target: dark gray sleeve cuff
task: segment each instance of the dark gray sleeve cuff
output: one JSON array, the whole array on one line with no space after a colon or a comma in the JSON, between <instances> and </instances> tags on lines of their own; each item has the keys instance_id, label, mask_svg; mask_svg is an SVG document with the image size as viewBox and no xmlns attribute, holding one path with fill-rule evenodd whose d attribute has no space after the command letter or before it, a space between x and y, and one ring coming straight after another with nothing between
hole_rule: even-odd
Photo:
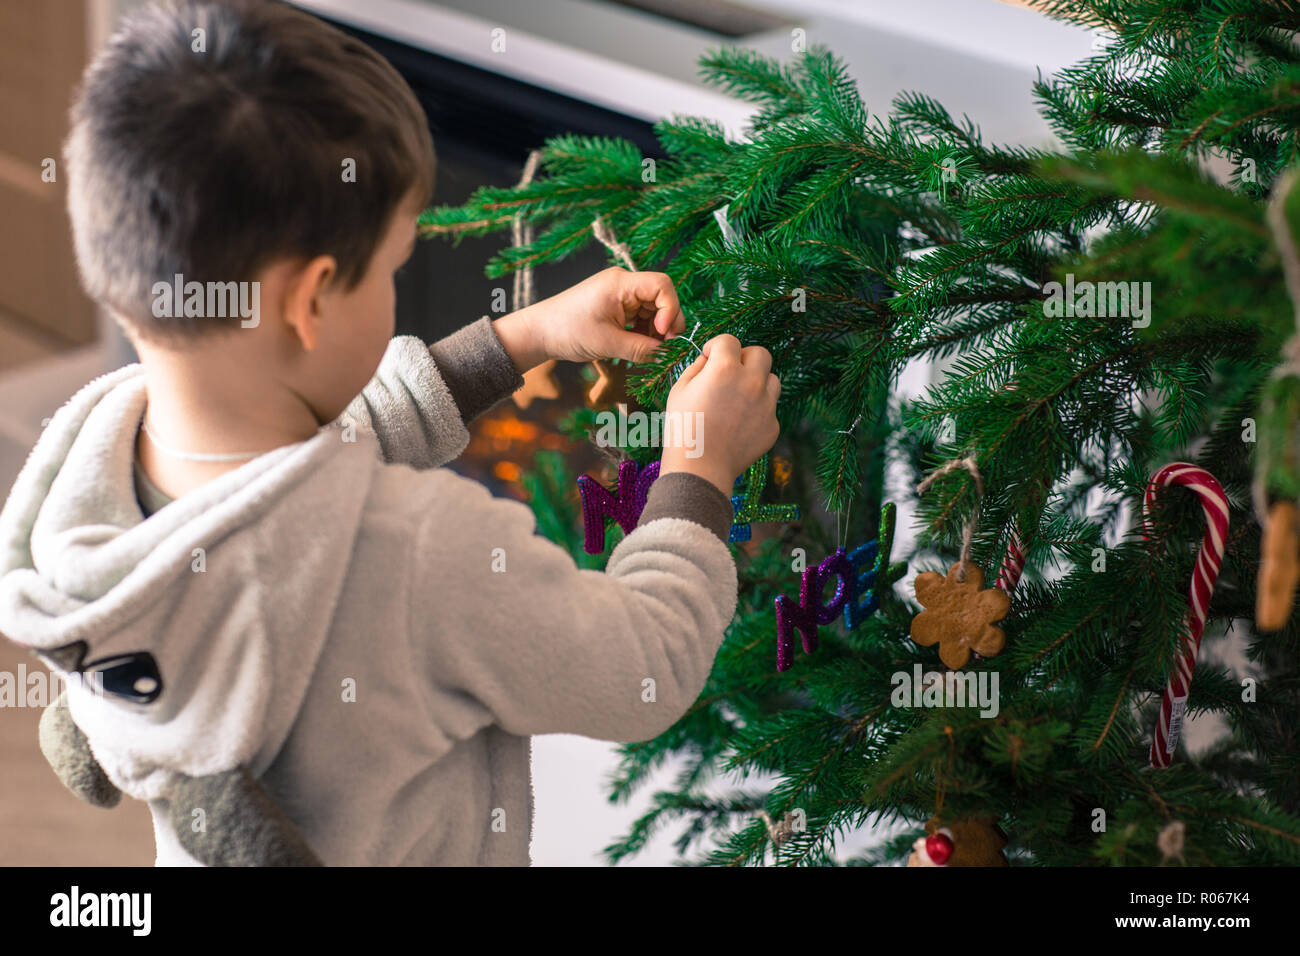
<instances>
[{"instance_id":1,"label":"dark gray sleeve cuff","mask_svg":"<svg viewBox=\"0 0 1300 956\"><path fill-rule=\"evenodd\" d=\"M723 543L727 543L734 515L730 498L709 481L696 475L683 472L671 472L656 479L651 486L638 526L659 518L672 517L686 519L701 525L716 535Z\"/></svg>"},{"instance_id":2,"label":"dark gray sleeve cuff","mask_svg":"<svg viewBox=\"0 0 1300 956\"><path fill-rule=\"evenodd\" d=\"M460 412L463 422L468 423L523 385L523 379L495 332L490 317L485 317L429 345L429 351Z\"/></svg>"}]
</instances>

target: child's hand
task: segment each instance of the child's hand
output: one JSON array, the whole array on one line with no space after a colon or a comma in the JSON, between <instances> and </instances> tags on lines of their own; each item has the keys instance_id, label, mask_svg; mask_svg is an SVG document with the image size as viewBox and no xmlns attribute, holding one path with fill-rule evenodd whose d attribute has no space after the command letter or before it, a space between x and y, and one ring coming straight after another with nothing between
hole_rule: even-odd
<instances>
[{"instance_id":1,"label":"child's hand","mask_svg":"<svg viewBox=\"0 0 1300 956\"><path fill-rule=\"evenodd\" d=\"M556 295L497 320L493 327L521 372L550 359L584 362L596 359L620 358L642 363L665 340L685 331L685 323L671 279L663 273L637 272L611 267Z\"/></svg>"},{"instance_id":2,"label":"child's hand","mask_svg":"<svg viewBox=\"0 0 1300 956\"><path fill-rule=\"evenodd\" d=\"M775 411L781 388L779 379L770 372L772 357L763 346L742 347L735 335L721 334L704 343L701 355L683 372L669 393L665 408L678 433L693 436L692 448L680 441L666 442L661 460L660 474L681 470L701 476L730 496L735 479L772 447L780 433Z\"/></svg>"}]
</instances>

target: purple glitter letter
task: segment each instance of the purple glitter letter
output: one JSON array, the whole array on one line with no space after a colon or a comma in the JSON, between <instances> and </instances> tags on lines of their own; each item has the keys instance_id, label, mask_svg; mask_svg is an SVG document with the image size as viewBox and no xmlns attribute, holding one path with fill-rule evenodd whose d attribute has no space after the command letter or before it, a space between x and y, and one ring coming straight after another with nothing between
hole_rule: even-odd
<instances>
[{"instance_id":1,"label":"purple glitter letter","mask_svg":"<svg viewBox=\"0 0 1300 956\"><path fill-rule=\"evenodd\" d=\"M840 614L852 588L851 579L855 572L843 548L838 548L834 554L824 559L818 566L807 568L803 571L798 605L785 595L778 596L775 601L778 638L777 671L784 671L792 667L794 646L793 634L796 629L800 633L805 652L811 654L818 646L818 625L830 623ZM827 606L821 604L822 588L832 574L838 577L835 595Z\"/></svg>"},{"instance_id":2,"label":"purple glitter letter","mask_svg":"<svg viewBox=\"0 0 1300 956\"><path fill-rule=\"evenodd\" d=\"M607 515L614 518L627 535L635 529L645 505L650 486L658 476L661 464L656 460L638 473L638 465L630 459L620 462L616 488L617 496L613 495L595 479L587 475L579 476L578 483L583 506L584 526L584 549L588 554L601 554L605 547L605 519Z\"/></svg>"}]
</instances>

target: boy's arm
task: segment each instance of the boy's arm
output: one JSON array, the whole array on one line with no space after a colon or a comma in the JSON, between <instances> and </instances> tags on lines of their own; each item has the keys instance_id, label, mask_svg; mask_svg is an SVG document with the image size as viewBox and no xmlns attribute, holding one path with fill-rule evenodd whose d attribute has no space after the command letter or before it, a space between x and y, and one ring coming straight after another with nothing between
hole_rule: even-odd
<instances>
[{"instance_id":1,"label":"boy's arm","mask_svg":"<svg viewBox=\"0 0 1300 956\"><path fill-rule=\"evenodd\" d=\"M351 420L374 430L386 461L424 469L444 464L462 452L469 440L465 424L523 385L523 373L550 359L582 361L598 355L644 362L668 335L685 331L676 293L668 275L608 268L558 295L492 320L486 317L428 347L412 336L398 336L391 341L375 376L340 417L345 425ZM636 321L647 328L636 332L625 326ZM654 310L653 319L643 319L648 310Z\"/></svg>"},{"instance_id":2,"label":"boy's arm","mask_svg":"<svg viewBox=\"0 0 1300 956\"><path fill-rule=\"evenodd\" d=\"M616 741L650 740L677 722L702 690L737 602L737 573L725 538L733 516L729 498L705 479L682 473L665 474L652 485L640 525L614 548L605 572L579 569L565 549L535 534L533 511L518 501L493 498L482 486L443 471L431 491L415 548L409 593L410 624L419 672L442 691L476 698L503 729L518 735L563 732Z\"/></svg>"},{"instance_id":3,"label":"boy's arm","mask_svg":"<svg viewBox=\"0 0 1300 956\"><path fill-rule=\"evenodd\" d=\"M393 337L373 378L339 418L345 426L351 421L375 431L385 460L424 469L440 466L460 455L469 441L466 424L522 385L523 379L495 333L490 319L486 317L428 346L415 336Z\"/></svg>"},{"instance_id":4,"label":"boy's arm","mask_svg":"<svg viewBox=\"0 0 1300 956\"><path fill-rule=\"evenodd\" d=\"M428 348L459 410L463 422L467 424L523 385L523 378L499 338L494 321L485 316L479 320L431 344Z\"/></svg>"}]
</instances>

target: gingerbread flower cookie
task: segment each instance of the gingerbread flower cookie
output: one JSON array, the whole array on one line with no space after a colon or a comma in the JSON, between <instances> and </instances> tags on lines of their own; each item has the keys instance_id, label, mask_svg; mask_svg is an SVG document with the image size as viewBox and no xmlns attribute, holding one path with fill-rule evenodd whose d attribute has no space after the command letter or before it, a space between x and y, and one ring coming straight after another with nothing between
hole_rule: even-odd
<instances>
[{"instance_id":1,"label":"gingerbread flower cookie","mask_svg":"<svg viewBox=\"0 0 1300 956\"><path fill-rule=\"evenodd\" d=\"M1005 634L995 623L1006 617L1010 609L1010 599L1007 593L997 588L983 589L983 573L975 564L966 564L964 576L961 571L963 562L952 564L946 577L934 572L922 572L915 580L916 597L925 609L913 619L910 632L912 640L923 646L939 645L940 660L950 669L959 669L968 664L972 651L986 658L999 654L1005 647Z\"/></svg>"}]
</instances>

